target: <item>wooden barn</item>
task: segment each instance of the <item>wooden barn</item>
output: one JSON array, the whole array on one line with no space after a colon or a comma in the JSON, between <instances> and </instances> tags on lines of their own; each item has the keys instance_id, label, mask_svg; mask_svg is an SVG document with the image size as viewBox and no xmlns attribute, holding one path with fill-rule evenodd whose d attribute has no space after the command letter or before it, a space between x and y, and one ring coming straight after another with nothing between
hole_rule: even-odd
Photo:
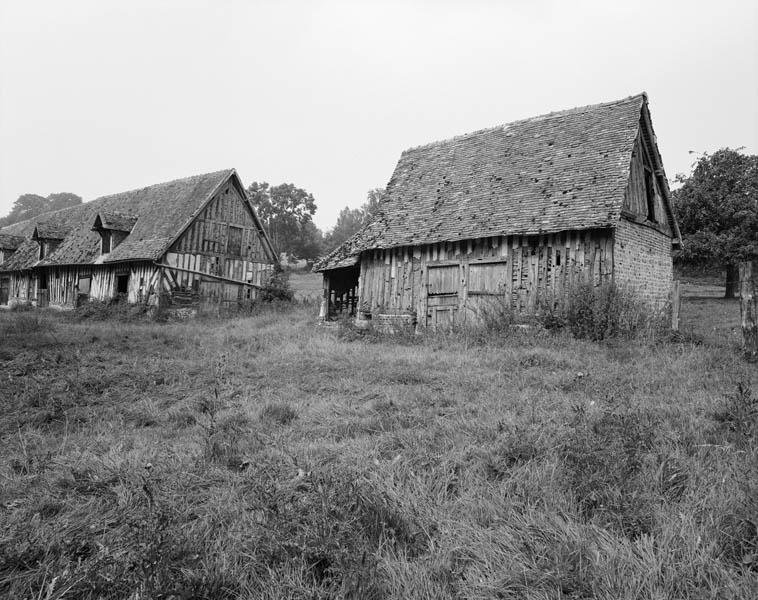
<instances>
[{"instance_id":1,"label":"wooden barn","mask_svg":"<svg viewBox=\"0 0 758 600\"><path fill-rule=\"evenodd\" d=\"M671 205L670 194L650 115L646 93L626 99L547 114L405 150L387 187L387 197L374 220L314 266L323 275L326 316L355 315L360 319L404 320L432 326L475 318L489 302L504 302L521 311L533 310L541 294L553 292L579 281L600 283L608 280L635 290L650 307L667 303L672 285L672 246L681 242Z\"/></svg>"},{"instance_id":2,"label":"wooden barn","mask_svg":"<svg viewBox=\"0 0 758 600\"><path fill-rule=\"evenodd\" d=\"M0 230L1 261L0 266L0 304L30 303L36 306L72 307L88 299L105 300L119 297L131 303L157 303L159 296L176 305L192 305L204 300L221 303L255 298L259 287L265 283L277 260L276 253L234 169L185 178L100 198L81 205L48 213L34 219L15 224Z\"/></svg>"}]
</instances>

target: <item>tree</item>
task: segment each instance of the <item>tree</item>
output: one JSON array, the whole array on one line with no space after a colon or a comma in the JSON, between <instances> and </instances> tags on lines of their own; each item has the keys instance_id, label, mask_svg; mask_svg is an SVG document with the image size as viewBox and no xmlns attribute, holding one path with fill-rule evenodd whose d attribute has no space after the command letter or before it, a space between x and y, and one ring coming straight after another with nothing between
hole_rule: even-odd
<instances>
[{"instance_id":1,"label":"tree","mask_svg":"<svg viewBox=\"0 0 758 600\"><path fill-rule=\"evenodd\" d=\"M363 204L361 208L364 214L364 223L368 222L376 216L382 203L386 200L386 190L383 188L375 188L368 191L367 196L367 201Z\"/></svg>"},{"instance_id":2,"label":"tree","mask_svg":"<svg viewBox=\"0 0 758 600\"><path fill-rule=\"evenodd\" d=\"M335 248L343 243L358 231L364 225L364 216L363 212L360 208L352 209L345 207L340 212L336 223L333 229L327 234L327 242L330 250Z\"/></svg>"},{"instance_id":3,"label":"tree","mask_svg":"<svg viewBox=\"0 0 758 600\"><path fill-rule=\"evenodd\" d=\"M683 239L683 246L675 258L678 263L701 266L712 265L726 267L726 298L733 298L739 286L738 262L758 258L758 156L746 155L726 147L712 154L703 154L689 178L679 174L676 179L683 185L673 193L673 202Z\"/></svg>"},{"instance_id":4,"label":"tree","mask_svg":"<svg viewBox=\"0 0 758 600\"><path fill-rule=\"evenodd\" d=\"M312 194L292 184L284 184L272 186L265 182L252 182L247 191L277 251L303 258L315 258L321 250L320 245L315 242L321 234L312 223L312 217L316 210L315 200ZM318 244L318 248L315 254L311 254L316 248Z\"/></svg>"},{"instance_id":5,"label":"tree","mask_svg":"<svg viewBox=\"0 0 758 600\"><path fill-rule=\"evenodd\" d=\"M367 200L360 208L352 209L346 207L341 210L334 228L325 237L326 246L331 250L342 244L376 216L382 203L386 197L386 191L382 188L373 188L367 194Z\"/></svg>"},{"instance_id":6,"label":"tree","mask_svg":"<svg viewBox=\"0 0 758 600\"><path fill-rule=\"evenodd\" d=\"M73 206L78 205L82 203L82 198L76 194L65 192L53 193L47 196L48 206L48 210L56 210Z\"/></svg>"},{"instance_id":7,"label":"tree","mask_svg":"<svg viewBox=\"0 0 758 600\"><path fill-rule=\"evenodd\" d=\"M9 213L4 217L0 218L0 227L7 226L25 220L34 218L46 212L78 205L82 203L82 198L74 193L54 193L45 197L35 194L23 194L15 201Z\"/></svg>"},{"instance_id":8,"label":"tree","mask_svg":"<svg viewBox=\"0 0 758 600\"><path fill-rule=\"evenodd\" d=\"M312 221L307 221L301 228L299 236L295 240L293 247L293 254L298 257L310 260L315 259L323 253L324 245L324 240L322 232L316 226Z\"/></svg>"}]
</instances>

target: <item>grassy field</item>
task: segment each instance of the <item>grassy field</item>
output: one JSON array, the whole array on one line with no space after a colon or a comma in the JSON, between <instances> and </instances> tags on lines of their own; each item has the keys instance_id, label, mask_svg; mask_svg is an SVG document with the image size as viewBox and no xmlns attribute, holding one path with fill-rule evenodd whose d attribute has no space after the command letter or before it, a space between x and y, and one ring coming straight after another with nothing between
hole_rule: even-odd
<instances>
[{"instance_id":1,"label":"grassy field","mask_svg":"<svg viewBox=\"0 0 758 600\"><path fill-rule=\"evenodd\" d=\"M247 318L171 323L86 321L46 312L0 312L0 596L11 598L540 598L758 598L758 400L758 368L741 360L733 339L722 335L734 305L712 298L684 301L683 323L696 334L673 340L583 342L561 333L531 331L495 336L477 332L378 339L352 330L315 327L315 304L265 310Z\"/></svg>"},{"instance_id":2,"label":"grassy field","mask_svg":"<svg viewBox=\"0 0 758 600\"><path fill-rule=\"evenodd\" d=\"M294 271L289 274L289 282L291 287L295 294L295 298L299 300L311 300L316 301L321 299L323 293L322 278L321 274L309 272Z\"/></svg>"}]
</instances>

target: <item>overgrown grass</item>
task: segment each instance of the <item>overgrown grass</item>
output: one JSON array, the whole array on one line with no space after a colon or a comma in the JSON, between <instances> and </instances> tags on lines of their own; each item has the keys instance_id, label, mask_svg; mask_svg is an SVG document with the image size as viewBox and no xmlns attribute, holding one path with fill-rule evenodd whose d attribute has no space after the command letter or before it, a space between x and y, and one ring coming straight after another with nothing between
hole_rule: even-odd
<instances>
[{"instance_id":1,"label":"overgrown grass","mask_svg":"<svg viewBox=\"0 0 758 600\"><path fill-rule=\"evenodd\" d=\"M524 328L501 335L464 332L385 337L315 327L316 306L273 307L244 318L173 323L74 320L52 313L0 313L0 395L4 412L0 432L0 596L12 598L658 598L755 598L758 587L758 373L728 347L623 337L600 343L576 339L568 332Z\"/></svg>"}]
</instances>

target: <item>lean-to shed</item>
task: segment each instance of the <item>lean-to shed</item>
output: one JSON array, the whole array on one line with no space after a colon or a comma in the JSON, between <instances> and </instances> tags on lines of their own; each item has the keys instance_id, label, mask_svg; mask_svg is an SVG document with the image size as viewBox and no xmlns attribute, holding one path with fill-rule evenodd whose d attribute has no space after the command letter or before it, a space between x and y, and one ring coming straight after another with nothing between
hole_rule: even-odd
<instances>
[{"instance_id":1,"label":"lean-to shed","mask_svg":"<svg viewBox=\"0 0 758 600\"><path fill-rule=\"evenodd\" d=\"M672 245L681 242L672 210L668 185L652 125L646 93L621 100L556 112L413 148L403 152L387 187L387 197L374 220L314 266L323 275L324 294L330 318L343 312L369 319L404 319L431 326L468 319L494 298L522 311L535 308L539 295L581 281L612 281L635 290L650 306L666 303L672 283Z\"/></svg>"},{"instance_id":2,"label":"lean-to shed","mask_svg":"<svg viewBox=\"0 0 758 600\"><path fill-rule=\"evenodd\" d=\"M155 303L160 295L177 304L194 304L202 298L217 302L255 298L258 287L264 284L277 261L276 254L235 170L227 170L194 176L100 198L84 204L48 213L0 230L1 261L0 266L0 304L29 303L39 306L71 307L86 299L103 300L120 297L131 303Z\"/></svg>"}]
</instances>

